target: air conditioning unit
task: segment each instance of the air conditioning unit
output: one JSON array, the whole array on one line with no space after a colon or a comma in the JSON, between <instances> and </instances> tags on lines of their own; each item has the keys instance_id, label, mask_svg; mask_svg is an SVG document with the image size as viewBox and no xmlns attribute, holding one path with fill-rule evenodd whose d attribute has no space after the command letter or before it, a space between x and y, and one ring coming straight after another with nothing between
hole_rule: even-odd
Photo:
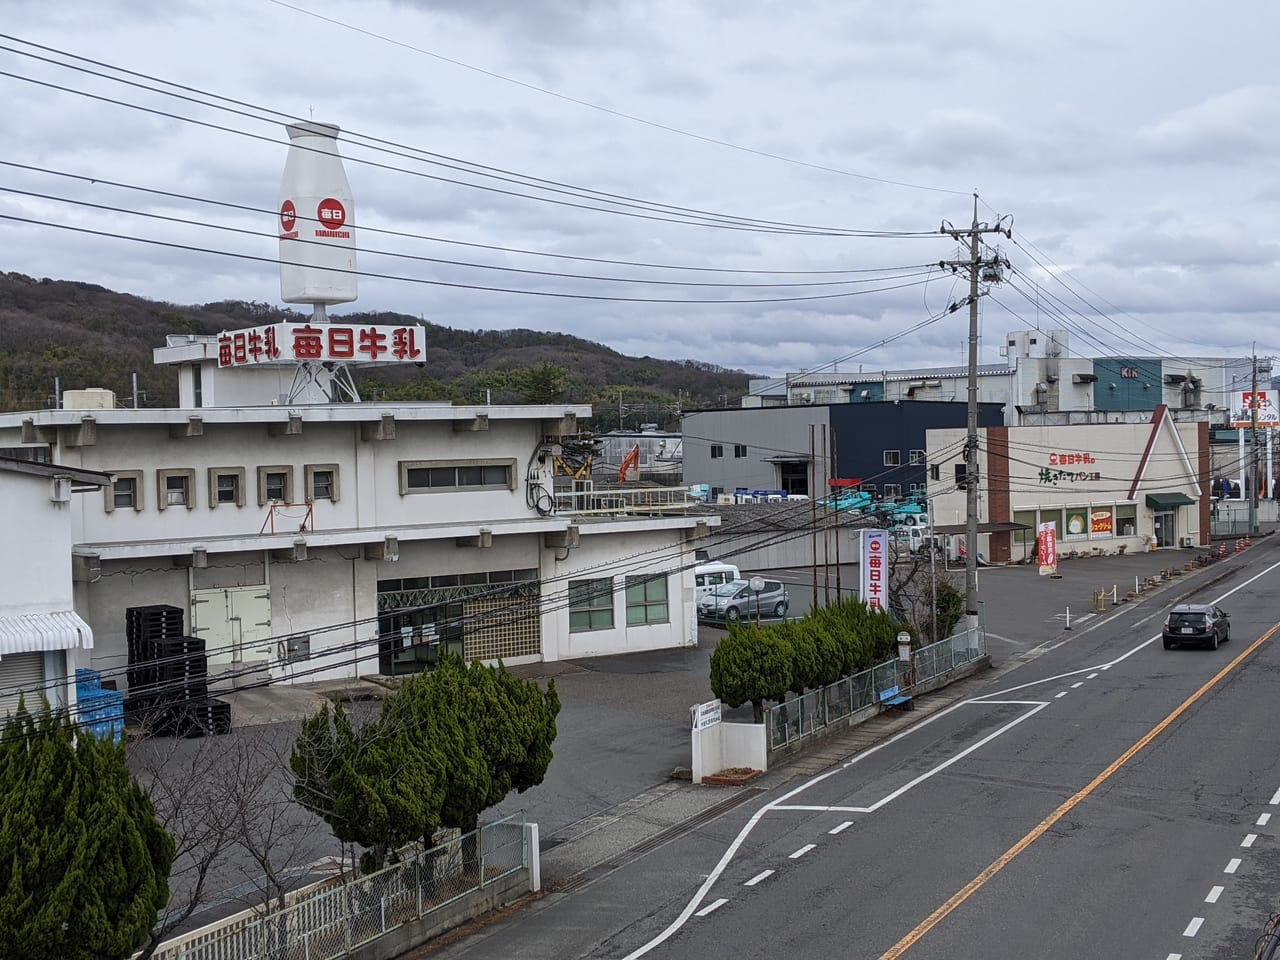
<instances>
[{"instance_id":1,"label":"air conditioning unit","mask_svg":"<svg viewBox=\"0 0 1280 960\"><path fill-rule=\"evenodd\" d=\"M797 395L801 403L810 404L814 402L814 394L810 392L804 392Z\"/></svg>"},{"instance_id":2,"label":"air conditioning unit","mask_svg":"<svg viewBox=\"0 0 1280 960\"><path fill-rule=\"evenodd\" d=\"M1190 536L1184 536L1180 538L1180 546L1186 548L1194 547L1194 539Z\"/></svg>"}]
</instances>

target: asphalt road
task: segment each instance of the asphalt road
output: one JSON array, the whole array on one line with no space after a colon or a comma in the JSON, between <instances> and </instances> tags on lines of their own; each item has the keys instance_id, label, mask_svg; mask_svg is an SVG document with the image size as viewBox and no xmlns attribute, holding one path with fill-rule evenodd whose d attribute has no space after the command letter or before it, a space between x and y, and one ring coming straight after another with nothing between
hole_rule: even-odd
<instances>
[{"instance_id":1,"label":"asphalt road","mask_svg":"<svg viewBox=\"0 0 1280 960\"><path fill-rule=\"evenodd\" d=\"M1232 641L1216 651L1161 649L1162 603L1121 607L1065 638L1026 648L1023 659L968 697L814 777L789 781L571 891L551 894L509 917L430 951L449 958L546 957L776 958L781 955L934 958L1236 958L1252 956L1253 944L1280 896L1280 745L1274 717L1280 648L1272 637L1280 585L1280 550L1270 549L1196 598L1218 600L1232 614Z\"/></svg>"}]
</instances>

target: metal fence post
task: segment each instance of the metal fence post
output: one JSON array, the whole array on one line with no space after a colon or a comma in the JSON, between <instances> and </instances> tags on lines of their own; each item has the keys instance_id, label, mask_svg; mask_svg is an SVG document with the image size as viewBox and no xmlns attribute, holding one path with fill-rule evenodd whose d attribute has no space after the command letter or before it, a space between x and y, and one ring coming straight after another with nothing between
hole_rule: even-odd
<instances>
[{"instance_id":1,"label":"metal fence post","mask_svg":"<svg viewBox=\"0 0 1280 960\"><path fill-rule=\"evenodd\" d=\"M381 932L385 934L387 932L386 919L386 898L384 893L380 898L380 908Z\"/></svg>"},{"instance_id":2,"label":"metal fence post","mask_svg":"<svg viewBox=\"0 0 1280 960\"><path fill-rule=\"evenodd\" d=\"M485 884L485 838L484 827L478 827L476 831L477 842L479 849L478 857L479 875L479 887L483 888Z\"/></svg>"}]
</instances>

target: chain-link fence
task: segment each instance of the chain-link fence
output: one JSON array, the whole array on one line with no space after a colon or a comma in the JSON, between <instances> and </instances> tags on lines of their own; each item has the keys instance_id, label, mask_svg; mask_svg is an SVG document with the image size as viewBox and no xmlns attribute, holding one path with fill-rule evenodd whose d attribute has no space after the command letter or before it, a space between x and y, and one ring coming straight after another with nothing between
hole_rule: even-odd
<instances>
[{"instance_id":1,"label":"chain-link fence","mask_svg":"<svg viewBox=\"0 0 1280 960\"><path fill-rule=\"evenodd\" d=\"M822 688L789 699L770 708L766 714L769 750L774 750L813 734L831 724L844 719L859 710L878 704L880 692L894 685L902 689L938 678L982 656L985 652L985 636L982 627L962 630L943 640L914 650L911 664L897 660L886 661L871 668Z\"/></svg>"},{"instance_id":2,"label":"chain-link fence","mask_svg":"<svg viewBox=\"0 0 1280 960\"><path fill-rule=\"evenodd\" d=\"M334 960L398 927L414 922L455 900L528 866L523 813L481 827L384 869L349 882L318 888L284 910L264 915L252 913L228 919L225 923L164 944L154 955L157 960Z\"/></svg>"}]
</instances>

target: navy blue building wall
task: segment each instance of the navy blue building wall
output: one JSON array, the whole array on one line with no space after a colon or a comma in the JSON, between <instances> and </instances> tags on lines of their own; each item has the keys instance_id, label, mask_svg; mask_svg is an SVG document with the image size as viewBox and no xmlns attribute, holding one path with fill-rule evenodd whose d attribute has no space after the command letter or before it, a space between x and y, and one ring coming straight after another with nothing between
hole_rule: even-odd
<instances>
[{"instance_id":1,"label":"navy blue building wall","mask_svg":"<svg viewBox=\"0 0 1280 960\"><path fill-rule=\"evenodd\" d=\"M876 484L877 492L883 495L886 483L900 485L903 496L909 495L911 484L925 484L928 478L923 453L927 448L926 431L930 429L963 428L967 425L967 404L960 402L916 401L882 402L872 403L836 404L830 406L830 423L835 435L836 465L833 476L844 478L861 478L864 482ZM981 402L978 406L978 428L1003 426L1003 404ZM885 466L885 450L898 451L899 466ZM910 464L911 450L921 451L921 463Z\"/></svg>"}]
</instances>

